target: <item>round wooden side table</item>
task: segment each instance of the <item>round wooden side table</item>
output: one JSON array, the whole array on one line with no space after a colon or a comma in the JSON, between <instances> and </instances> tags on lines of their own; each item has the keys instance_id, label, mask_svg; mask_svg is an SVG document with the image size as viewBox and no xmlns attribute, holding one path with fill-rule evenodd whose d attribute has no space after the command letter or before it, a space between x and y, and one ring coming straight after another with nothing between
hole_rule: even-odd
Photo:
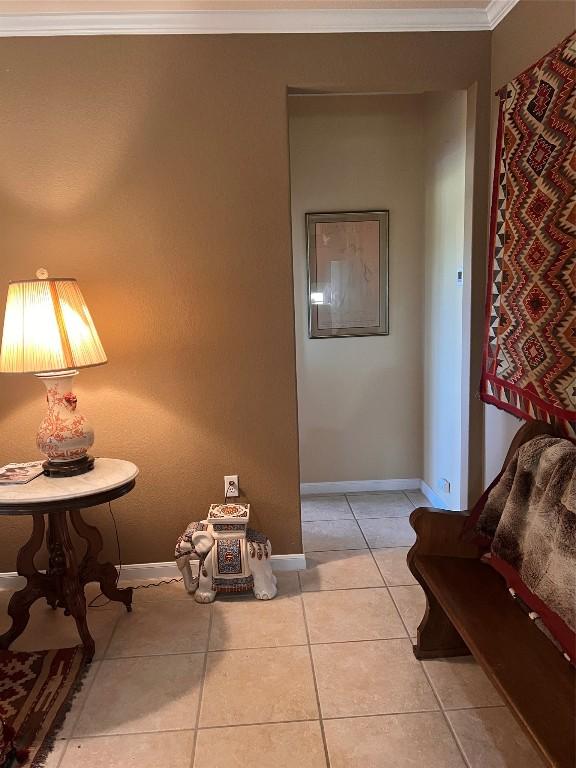
<instances>
[{"instance_id":1,"label":"round wooden side table","mask_svg":"<svg viewBox=\"0 0 576 768\"><path fill-rule=\"evenodd\" d=\"M0 637L0 649L7 649L14 640L21 635L29 622L31 604L44 597L52 608L63 607L66 615L74 617L84 648L86 660L91 662L95 651L95 645L86 621L87 610L84 589L89 582L98 582L102 593L110 600L123 603L131 611L132 589L117 589L118 572L112 563L102 564L97 560L104 544L99 530L85 522L80 510L108 502L130 492L135 485L138 469L132 462L116 459L96 458L93 470L82 475L61 478L40 476L26 484L0 486L0 515L32 515L33 525L30 540L20 549L17 559L17 573L27 579L26 585L12 595L7 611L12 620L11 628ZM45 515L48 519L46 538L49 560L47 573L37 571L34 559L43 544L46 530ZM78 559L71 539L68 519L76 532L87 544L86 551L82 558Z\"/></svg>"}]
</instances>

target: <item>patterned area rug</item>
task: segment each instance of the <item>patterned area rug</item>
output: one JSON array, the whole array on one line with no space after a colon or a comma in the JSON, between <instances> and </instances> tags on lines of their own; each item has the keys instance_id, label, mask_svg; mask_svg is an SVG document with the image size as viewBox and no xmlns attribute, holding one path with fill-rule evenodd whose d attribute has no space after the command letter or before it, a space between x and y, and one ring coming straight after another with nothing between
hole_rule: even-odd
<instances>
[{"instance_id":1,"label":"patterned area rug","mask_svg":"<svg viewBox=\"0 0 576 768\"><path fill-rule=\"evenodd\" d=\"M54 737L63 720L75 694L80 687L85 667L82 648L76 647L67 649L33 652L0 651L0 715L8 729L14 732L14 743L17 750L22 752L19 757L26 758L25 767L36 768L42 766L52 746ZM7 766L18 763L13 757L7 761Z\"/></svg>"},{"instance_id":2,"label":"patterned area rug","mask_svg":"<svg viewBox=\"0 0 576 768\"><path fill-rule=\"evenodd\" d=\"M576 432L576 113L576 32L501 90L493 192L490 243L490 261L483 373L481 388L482 399L522 418L561 422L569 435Z\"/></svg>"}]
</instances>

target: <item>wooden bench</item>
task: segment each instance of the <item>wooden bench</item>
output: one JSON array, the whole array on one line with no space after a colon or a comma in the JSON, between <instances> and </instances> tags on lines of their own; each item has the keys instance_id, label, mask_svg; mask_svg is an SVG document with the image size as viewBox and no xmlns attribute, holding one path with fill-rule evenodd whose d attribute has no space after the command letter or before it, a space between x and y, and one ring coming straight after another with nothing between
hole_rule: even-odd
<instances>
[{"instance_id":1,"label":"wooden bench","mask_svg":"<svg viewBox=\"0 0 576 768\"><path fill-rule=\"evenodd\" d=\"M429 508L418 508L411 514L410 521L417 534L417 541L408 554L408 566L425 591L427 602L426 613L418 629L414 652L419 660L472 654L484 670L532 741L547 765L563 768L576 768L576 671L537 626L513 600L502 577L480 559L480 550L463 531L467 518L474 512L450 512ZM520 445L540 434L561 435L550 425L540 422L529 422L520 429L513 442L504 463L504 469ZM483 505L493 482L478 503Z\"/></svg>"}]
</instances>

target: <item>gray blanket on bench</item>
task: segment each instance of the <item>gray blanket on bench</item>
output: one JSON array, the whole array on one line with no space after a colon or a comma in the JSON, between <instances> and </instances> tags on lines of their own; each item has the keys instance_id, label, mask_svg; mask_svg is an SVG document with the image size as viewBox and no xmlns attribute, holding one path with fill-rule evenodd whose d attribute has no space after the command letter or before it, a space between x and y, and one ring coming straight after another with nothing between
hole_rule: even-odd
<instances>
[{"instance_id":1,"label":"gray blanket on bench","mask_svg":"<svg viewBox=\"0 0 576 768\"><path fill-rule=\"evenodd\" d=\"M491 553L515 568L526 587L560 617L572 630L576 631L576 446L569 441L547 436L540 436L522 445L489 495L485 507L478 520L478 531L492 539Z\"/></svg>"}]
</instances>

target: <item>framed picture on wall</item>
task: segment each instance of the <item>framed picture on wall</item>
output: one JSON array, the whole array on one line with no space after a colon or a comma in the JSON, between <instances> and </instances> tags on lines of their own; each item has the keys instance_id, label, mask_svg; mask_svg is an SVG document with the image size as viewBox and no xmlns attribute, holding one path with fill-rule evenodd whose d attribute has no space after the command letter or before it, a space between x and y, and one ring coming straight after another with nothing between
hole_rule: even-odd
<instances>
[{"instance_id":1,"label":"framed picture on wall","mask_svg":"<svg viewBox=\"0 0 576 768\"><path fill-rule=\"evenodd\" d=\"M309 338L330 338L382 335L389 334L388 309L388 245L389 211L364 211L356 212L306 213L308 274Z\"/></svg>"}]
</instances>

